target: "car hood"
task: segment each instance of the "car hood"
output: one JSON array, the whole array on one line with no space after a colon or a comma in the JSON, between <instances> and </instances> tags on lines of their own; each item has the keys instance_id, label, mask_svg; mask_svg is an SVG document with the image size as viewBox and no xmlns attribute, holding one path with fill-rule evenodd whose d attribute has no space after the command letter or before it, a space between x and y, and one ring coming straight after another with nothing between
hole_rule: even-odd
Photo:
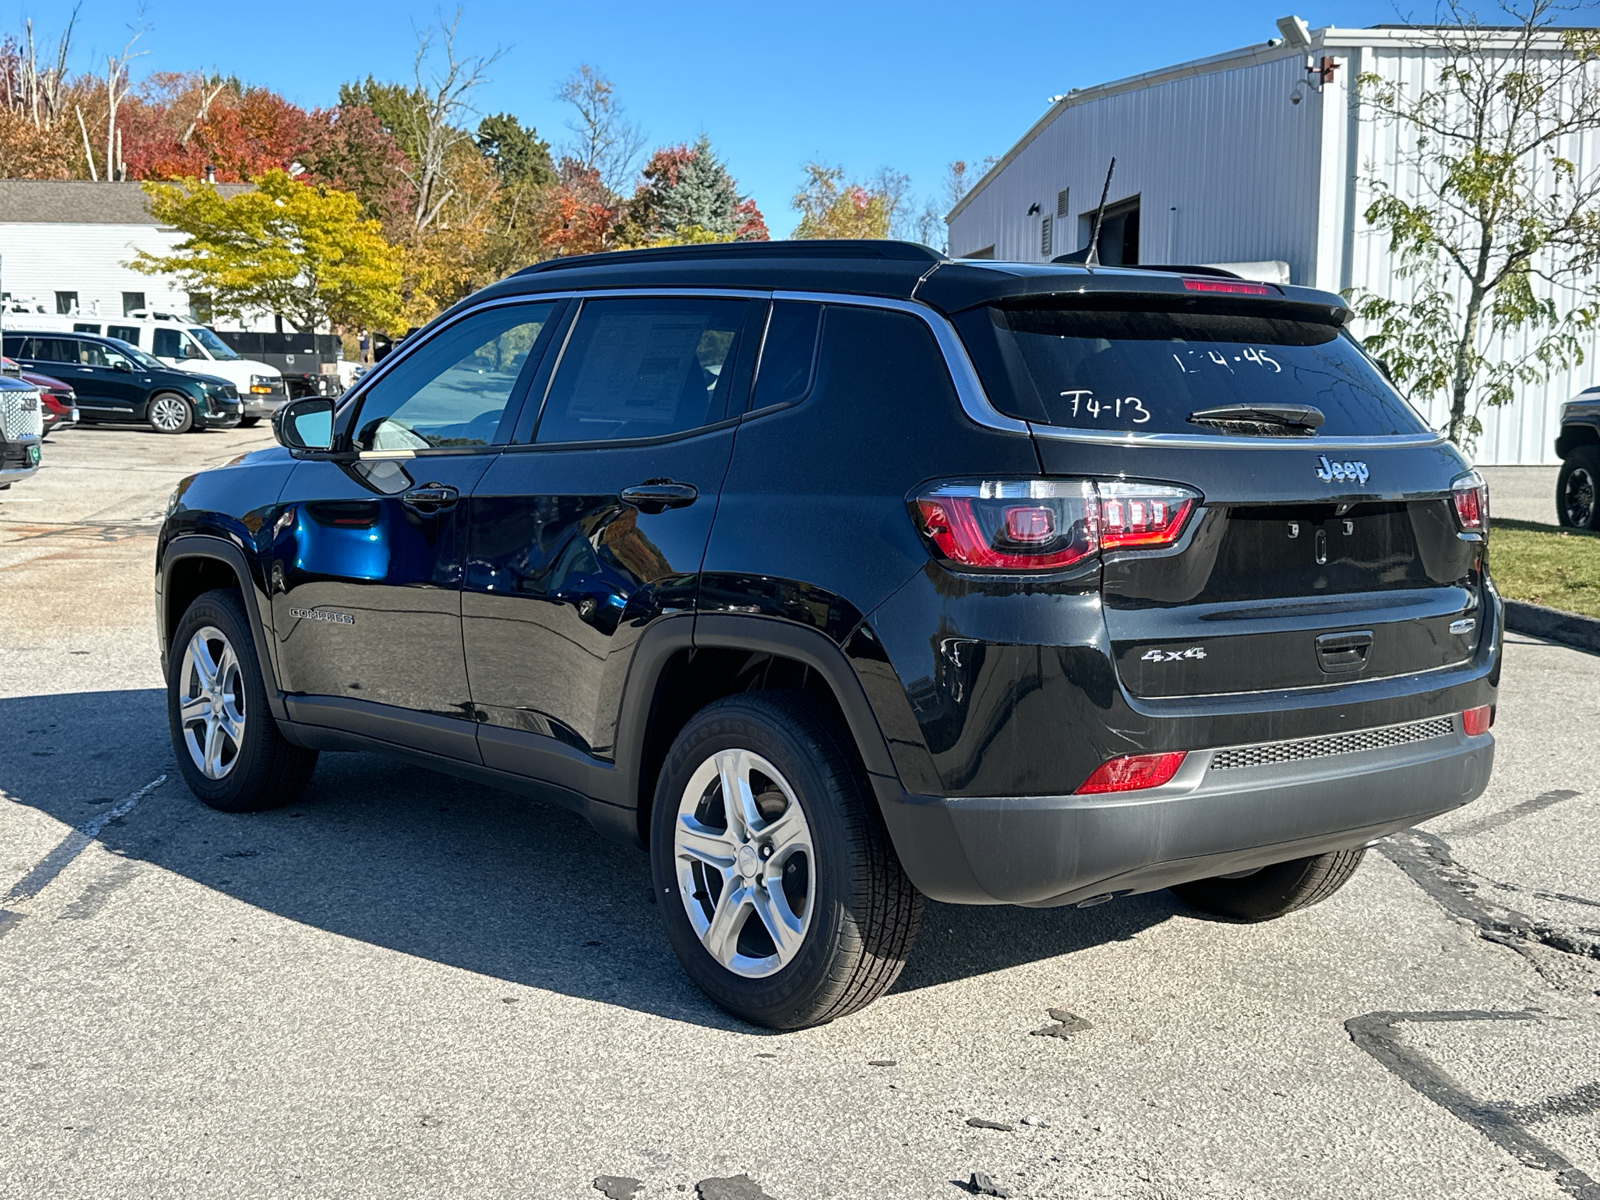
<instances>
[{"instance_id":1,"label":"car hood","mask_svg":"<svg viewBox=\"0 0 1600 1200\"><path fill-rule=\"evenodd\" d=\"M28 384L53 392L69 393L74 391L71 385L57 378L29 371L22 371L19 377Z\"/></svg>"}]
</instances>

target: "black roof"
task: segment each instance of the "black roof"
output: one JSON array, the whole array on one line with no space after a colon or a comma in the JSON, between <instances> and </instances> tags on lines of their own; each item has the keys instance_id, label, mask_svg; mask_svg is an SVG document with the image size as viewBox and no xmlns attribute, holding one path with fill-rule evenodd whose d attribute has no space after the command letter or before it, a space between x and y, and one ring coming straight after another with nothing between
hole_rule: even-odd
<instances>
[{"instance_id":1,"label":"black roof","mask_svg":"<svg viewBox=\"0 0 1600 1200\"><path fill-rule=\"evenodd\" d=\"M694 287L844 293L921 301L948 313L980 305L1028 297L1126 294L1194 297L1180 268L1094 267L1072 264L953 260L923 245L887 240L816 240L727 243L644 249L559 258L536 264L482 291L471 299L601 288ZM1305 288L1267 285L1276 299L1344 311L1347 305L1336 294ZM1189 274L1215 277L1219 271L1196 267Z\"/></svg>"}]
</instances>

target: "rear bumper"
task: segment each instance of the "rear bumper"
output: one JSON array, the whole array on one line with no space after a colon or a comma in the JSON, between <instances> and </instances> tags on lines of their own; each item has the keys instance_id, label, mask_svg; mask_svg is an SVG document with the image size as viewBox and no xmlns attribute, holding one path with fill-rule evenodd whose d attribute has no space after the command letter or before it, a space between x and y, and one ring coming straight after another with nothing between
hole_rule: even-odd
<instances>
[{"instance_id":1,"label":"rear bumper","mask_svg":"<svg viewBox=\"0 0 1600 1200\"><path fill-rule=\"evenodd\" d=\"M908 794L887 777L873 776L888 829L909 877L931 899L952 903L1052 906L1112 895L1144 892L1305 856L1358 846L1458 807L1478 796L1487 785L1495 752L1493 736L1466 737L1456 715L1449 734L1407 744L1304 760L1222 770L1212 764L1217 751L1192 752L1170 785L1119 795L956 798Z\"/></svg>"}]
</instances>

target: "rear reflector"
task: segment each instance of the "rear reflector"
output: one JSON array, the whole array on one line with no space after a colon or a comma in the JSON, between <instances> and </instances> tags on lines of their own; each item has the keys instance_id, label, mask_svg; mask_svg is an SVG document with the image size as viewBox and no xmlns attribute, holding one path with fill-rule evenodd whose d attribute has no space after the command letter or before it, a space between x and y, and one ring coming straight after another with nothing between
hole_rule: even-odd
<instances>
[{"instance_id":1,"label":"rear reflector","mask_svg":"<svg viewBox=\"0 0 1600 1200\"><path fill-rule=\"evenodd\" d=\"M1463 731L1467 736L1472 737L1480 736L1488 732L1493 722L1493 707L1486 705L1467 710L1462 713Z\"/></svg>"},{"instance_id":2,"label":"rear reflector","mask_svg":"<svg viewBox=\"0 0 1600 1200\"><path fill-rule=\"evenodd\" d=\"M1270 296L1278 290L1268 285L1219 279L1184 278L1183 283L1186 290L1203 293Z\"/></svg>"},{"instance_id":3,"label":"rear reflector","mask_svg":"<svg viewBox=\"0 0 1600 1200\"><path fill-rule=\"evenodd\" d=\"M1158 754L1120 756L1102 763L1077 790L1077 794L1098 794L1133 791L1157 787L1170 781L1186 758L1186 752L1169 752Z\"/></svg>"}]
</instances>

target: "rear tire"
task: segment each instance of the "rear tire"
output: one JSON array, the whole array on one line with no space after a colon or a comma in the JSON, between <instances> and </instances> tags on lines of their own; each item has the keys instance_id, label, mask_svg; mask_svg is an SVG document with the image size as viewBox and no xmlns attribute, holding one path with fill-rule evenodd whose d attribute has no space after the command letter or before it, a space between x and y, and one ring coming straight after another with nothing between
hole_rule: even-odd
<instances>
[{"instance_id":1,"label":"rear tire","mask_svg":"<svg viewBox=\"0 0 1600 1200\"><path fill-rule=\"evenodd\" d=\"M1559 524L1566 527L1592 530L1600 529L1600 446L1580 446L1565 458L1558 479L1556 494L1556 505Z\"/></svg>"},{"instance_id":2,"label":"rear tire","mask_svg":"<svg viewBox=\"0 0 1600 1200\"><path fill-rule=\"evenodd\" d=\"M737 695L714 702L692 717L673 744L656 787L650 844L653 877L671 943L687 975L719 1006L742 1020L776 1029L795 1029L825 1023L863 1007L885 992L900 974L915 939L922 899L900 866L849 733L830 709L804 692L772 691ZM726 779L745 803L735 811L722 804Z\"/></svg>"},{"instance_id":3,"label":"rear tire","mask_svg":"<svg viewBox=\"0 0 1600 1200\"><path fill-rule=\"evenodd\" d=\"M182 434L192 429L196 422L195 410L191 402L178 394L167 392L152 397L147 408L146 420L154 431L163 434Z\"/></svg>"},{"instance_id":4,"label":"rear tire","mask_svg":"<svg viewBox=\"0 0 1600 1200\"><path fill-rule=\"evenodd\" d=\"M282 735L269 709L263 675L257 659L249 622L237 592L215 589L196 598L179 622L169 653L168 705L169 725L179 769L191 791L210 808L232 813L263 811L293 802L303 791L317 762L318 752L291 745Z\"/></svg>"},{"instance_id":5,"label":"rear tire","mask_svg":"<svg viewBox=\"0 0 1600 1200\"><path fill-rule=\"evenodd\" d=\"M1352 877L1365 856L1364 847L1287 861L1269 866L1242 877L1205 879L1179 885L1171 889L1181 900L1204 912L1248 922L1271 920L1314 905L1330 897Z\"/></svg>"}]
</instances>

